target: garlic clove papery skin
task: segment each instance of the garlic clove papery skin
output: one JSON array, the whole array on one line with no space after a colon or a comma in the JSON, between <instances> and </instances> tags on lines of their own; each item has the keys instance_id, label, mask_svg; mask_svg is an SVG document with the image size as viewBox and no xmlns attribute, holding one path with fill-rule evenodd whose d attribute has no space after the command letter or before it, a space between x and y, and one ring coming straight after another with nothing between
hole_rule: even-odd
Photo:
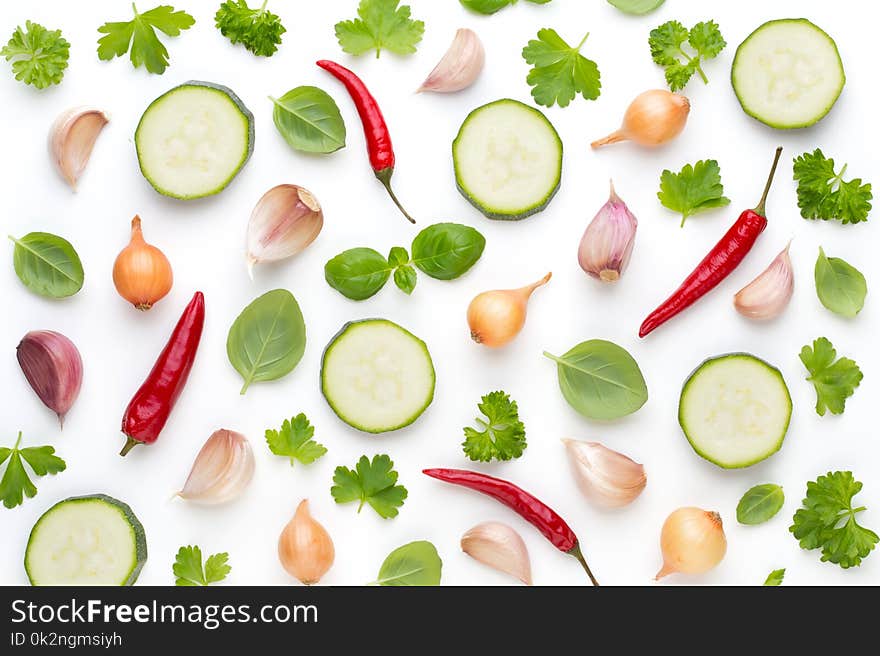
<instances>
[{"instance_id":1,"label":"garlic clove papery skin","mask_svg":"<svg viewBox=\"0 0 880 656\"><path fill-rule=\"evenodd\" d=\"M590 276L604 282L615 282L620 278L629 263L634 246L638 222L625 203L617 196L612 181L608 200L599 211L585 230L579 246L578 259L581 268Z\"/></svg>"},{"instance_id":2,"label":"garlic clove papery skin","mask_svg":"<svg viewBox=\"0 0 880 656\"><path fill-rule=\"evenodd\" d=\"M753 320L769 320L777 317L786 309L793 295L794 285L794 270L789 254L790 243L760 275L738 292L734 297L734 308L742 315Z\"/></svg>"},{"instance_id":3,"label":"garlic clove papery skin","mask_svg":"<svg viewBox=\"0 0 880 656\"><path fill-rule=\"evenodd\" d=\"M612 450L597 442L589 442L570 439L563 439L576 480L582 492L589 500L605 508L620 508L633 502L642 492L646 486L647 480L644 466L624 455Z\"/></svg>"},{"instance_id":4,"label":"garlic clove papery skin","mask_svg":"<svg viewBox=\"0 0 880 656\"><path fill-rule=\"evenodd\" d=\"M30 386L45 405L56 413L62 426L65 417L77 398L81 388L83 373L83 364L79 351L70 339L59 333L47 330L28 332L21 341L16 350L17 359Z\"/></svg>"},{"instance_id":5,"label":"garlic clove papery skin","mask_svg":"<svg viewBox=\"0 0 880 656\"><path fill-rule=\"evenodd\" d=\"M211 435L197 455L183 488L177 495L184 499L207 505L215 505L230 501L238 497L252 480L255 467L254 456L249 442L243 434L221 428Z\"/></svg>"},{"instance_id":6,"label":"garlic clove papery skin","mask_svg":"<svg viewBox=\"0 0 880 656\"><path fill-rule=\"evenodd\" d=\"M252 211L247 230L247 250L246 257L248 268L251 273L254 265L263 262L274 262L296 255L310 245L317 237L323 226L323 213L319 202L308 190L293 184L282 184L272 188L263 195Z\"/></svg>"},{"instance_id":7,"label":"garlic clove papery skin","mask_svg":"<svg viewBox=\"0 0 880 656\"><path fill-rule=\"evenodd\" d=\"M448 50L418 89L417 93L428 91L440 93L448 93L462 90L472 85L482 71L485 61L485 51L481 41L475 32L466 28L459 28Z\"/></svg>"},{"instance_id":8,"label":"garlic clove papery skin","mask_svg":"<svg viewBox=\"0 0 880 656\"><path fill-rule=\"evenodd\" d=\"M287 572L306 585L316 584L323 577L333 564L335 557L335 549L332 540L324 527L311 516L307 499L303 499L298 506L293 518L285 527L279 538L278 547L279 560Z\"/></svg>"},{"instance_id":9,"label":"garlic clove papery skin","mask_svg":"<svg viewBox=\"0 0 880 656\"><path fill-rule=\"evenodd\" d=\"M521 536L512 528L500 522L485 522L475 526L467 531L461 538L461 550L476 560L502 572L515 577L527 585L532 585L532 578L530 560L526 546Z\"/></svg>"},{"instance_id":10,"label":"garlic clove papery skin","mask_svg":"<svg viewBox=\"0 0 880 656\"><path fill-rule=\"evenodd\" d=\"M89 107L76 107L65 111L57 117L50 130L49 137L49 148L53 163L66 182L75 192L77 183L89 160L96 141L104 127L109 121L108 116L101 110Z\"/></svg>"}]
</instances>

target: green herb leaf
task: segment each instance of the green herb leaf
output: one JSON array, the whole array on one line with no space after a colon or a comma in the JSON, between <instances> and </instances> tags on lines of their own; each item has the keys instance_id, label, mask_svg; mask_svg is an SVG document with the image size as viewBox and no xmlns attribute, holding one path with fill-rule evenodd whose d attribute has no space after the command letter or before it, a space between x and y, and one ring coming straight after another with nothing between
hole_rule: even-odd
<instances>
[{"instance_id":1,"label":"green herb leaf","mask_svg":"<svg viewBox=\"0 0 880 656\"><path fill-rule=\"evenodd\" d=\"M11 64L15 79L39 89L43 89L61 82L68 64L70 43L62 36L61 30L50 30L39 24L27 20L23 31L18 25L6 45L0 50L0 54Z\"/></svg>"},{"instance_id":2,"label":"green herb leaf","mask_svg":"<svg viewBox=\"0 0 880 656\"><path fill-rule=\"evenodd\" d=\"M533 87L531 93L537 104L550 107L555 103L562 107L567 107L579 92L587 100L594 100L599 97L601 90L600 73L596 63L581 55L580 51L589 34L585 35L579 44L574 48L570 46L553 29L545 28L538 31L536 40L530 40L521 53L525 61L533 66L527 77L527 83Z\"/></svg>"},{"instance_id":3,"label":"green herb leaf","mask_svg":"<svg viewBox=\"0 0 880 656\"><path fill-rule=\"evenodd\" d=\"M867 557L880 539L876 533L856 523L856 515L867 508L863 507L853 508L852 498L862 489L862 483L855 480L851 472L837 471L820 477L815 481L808 482L806 497L803 501L803 507L796 512L793 518L793 524L789 529L798 540L802 549L810 550L818 548L822 550L821 560L837 564L844 569L860 565L863 558Z\"/></svg>"},{"instance_id":4,"label":"green herb leaf","mask_svg":"<svg viewBox=\"0 0 880 656\"><path fill-rule=\"evenodd\" d=\"M415 52L424 32L424 22L410 18L412 9L407 5L399 6L399 0L360 0L357 12L360 18L340 22L335 25L335 33L342 50L353 55L360 55L375 49L377 59L383 49L401 55L407 55Z\"/></svg>"},{"instance_id":5,"label":"green herb leaf","mask_svg":"<svg viewBox=\"0 0 880 656\"><path fill-rule=\"evenodd\" d=\"M589 418L603 420L615 419L631 414L643 406L648 397L647 386L637 363L625 349L609 341L595 339L580 343L559 358L544 351L545 356L557 363L559 386L567 402L579 413Z\"/></svg>"},{"instance_id":6,"label":"green herb leaf","mask_svg":"<svg viewBox=\"0 0 880 656\"><path fill-rule=\"evenodd\" d=\"M380 568L377 579L374 584L385 586L437 586L441 582L442 562L436 549L432 543L427 541L415 541L402 546L394 550L386 558Z\"/></svg>"},{"instance_id":7,"label":"green herb leaf","mask_svg":"<svg viewBox=\"0 0 880 656\"><path fill-rule=\"evenodd\" d=\"M484 15L490 15L510 5L515 4L516 0L460 0L461 4L468 9Z\"/></svg>"},{"instance_id":8,"label":"green herb leaf","mask_svg":"<svg viewBox=\"0 0 880 656\"><path fill-rule=\"evenodd\" d=\"M527 445L524 424L519 420L517 403L501 390L483 396L478 408L487 420L479 418L475 420L480 430L469 427L464 428L465 441L461 444L465 454L473 461L489 462L494 459L505 461L520 457Z\"/></svg>"},{"instance_id":9,"label":"green herb leaf","mask_svg":"<svg viewBox=\"0 0 880 656\"><path fill-rule=\"evenodd\" d=\"M767 577L763 585L764 586L779 586L782 584L785 574L785 568L772 571Z\"/></svg>"},{"instance_id":10,"label":"green herb leaf","mask_svg":"<svg viewBox=\"0 0 880 656\"><path fill-rule=\"evenodd\" d=\"M388 264L392 267L397 267L407 265L410 261L409 255L405 248L397 246L391 248L388 258Z\"/></svg>"},{"instance_id":11,"label":"green herb leaf","mask_svg":"<svg viewBox=\"0 0 880 656\"><path fill-rule=\"evenodd\" d=\"M415 270L412 266L404 265L395 269L393 277L395 283L398 288L407 294L411 294L415 289L417 282L417 275Z\"/></svg>"},{"instance_id":12,"label":"green herb leaf","mask_svg":"<svg viewBox=\"0 0 880 656\"><path fill-rule=\"evenodd\" d=\"M835 361L836 351L830 341L823 336L813 342L813 346L804 346L800 354L800 359L810 374L807 378L813 385L817 394L816 412L821 416L825 415L827 409L833 414L840 414L844 412L846 399L852 395L864 377L858 366L853 360L843 357Z\"/></svg>"},{"instance_id":13,"label":"green herb leaf","mask_svg":"<svg viewBox=\"0 0 880 656\"><path fill-rule=\"evenodd\" d=\"M335 502L341 504L359 500L358 513L366 502L381 516L386 519L396 517L408 494L406 488L397 484L398 474L393 469L393 462L388 455L375 455L371 461L365 456L361 456L354 471L341 465L335 469L333 480L335 484L330 490Z\"/></svg>"},{"instance_id":14,"label":"green herb leaf","mask_svg":"<svg viewBox=\"0 0 880 656\"><path fill-rule=\"evenodd\" d=\"M269 57L277 51L277 46L281 44L281 37L286 31L280 20L279 16L266 9L266 2L258 9L249 9L246 0L227 0L221 4L215 15L215 23L221 34L229 39L233 44L242 43L246 49L256 55Z\"/></svg>"},{"instance_id":15,"label":"green herb leaf","mask_svg":"<svg viewBox=\"0 0 880 656\"><path fill-rule=\"evenodd\" d=\"M844 164L839 173L835 172L835 161L831 158L826 158L818 147L813 153L805 153L794 160L793 173L798 184L797 193L801 216L806 219L838 220L845 224L866 221L872 208L872 190L870 182L863 184L859 177L847 182L842 181L848 165Z\"/></svg>"},{"instance_id":16,"label":"green herb leaf","mask_svg":"<svg viewBox=\"0 0 880 656\"><path fill-rule=\"evenodd\" d=\"M464 274L480 259L485 247L485 237L472 227L453 223L438 223L421 230L412 242L412 263L428 276L441 280L449 280L457 278Z\"/></svg>"},{"instance_id":17,"label":"green herb leaf","mask_svg":"<svg viewBox=\"0 0 880 656\"><path fill-rule=\"evenodd\" d=\"M346 138L346 128L338 107L332 97L322 90L313 86L300 86L289 91L278 99L270 97L274 105L273 114L274 123L278 131L292 148L299 151L315 153L332 153L344 147Z\"/></svg>"},{"instance_id":18,"label":"green herb leaf","mask_svg":"<svg viewBox=\"0 0 880 656\"><path fill-rule=\"evenodd\" d=\"M744 494L737 506L736 513L738 522L745 525L757 525L767 521L777 514L784 504L784 494L781 486L773 484L763 484L752 487Z\"/></svg>"},{"instance_id":19,"label":"green herb leaf","mask_svg":"<svg viewBox=\"0 0 880 656\"><path fill-rule=\"evenodd\" d=\"M294 296L288 290L276 289L257 298L242 311L229 330L227 341L227 354L230 362L243 378L244 383L240 394L244 394L252 382L276 380L290 373L303 357L306 341L306 329L302 313Z\"/></svg>"},{"instance_id":20,"label":"green herb leaf","mask_svg":"<svg viewBox=\"0 0 880 656\"><path fill-rule=\"evenodd\" d=\"M660 190L657 195L663 206L682 215L681 227L687 218L700 212L729 205L730 200L725 196L720 174L720 168L716 160L699 160L694 165L686 164L678 174L666 169L661 173Z\"/></svg>"},{"instance_id":21,"label":"green herb leaf","mask_svg":"<svg viewBox=\"0 0 880 656\"><path fill-rule=\"evenodd\" d=\"M329 285L348 298L354 300L364 300L374 295L385 285L393 269L385 258L378 252L369 248L360 247L347 250L334 257L325 264L325 279Z\"/></svg>"},{"instance_id":22,"label":"green herb leaf","mask_svg":"<svg viewBox=\"0 0 880 656\"><path fill-rule=\"evenodd\" d=\"M715 58L727 45L721 34L718 26L714 21L700 22L689 30L678 21L673 20L663 24L651 31L649 38L649 45L654 62L665 68L666 81L672 91L678 91L685 87L694 73L698 73L704 83L708 84L708 80L702 68L702 63L707 59Z\"/></svg>"},{"instance_id":23,"label":"green herb leaf","mask_svg":"<svg viewBox=\"0 0 880 656\"><path fill-rule=\"evenodd\" d=\"M265 438L271 452L276 455L288 458L292 467L298 459L304 465L311 464L326 454L327 448L313 440L314 429L305 414L300 413L291 419L283 422L281 429L277 431L269 429L265 430Z\"/></svg>"},{"instance_id":24,"label":"green herb leaf","mask_svg":"<svg viewBox=\"0 0 880 656\"><path fill-rule=\"evenodd\" d=\"M205 563L205 567L202 566L202 552L198 546L183 546L178 550L173 567L173 572L176 578L175 586L204 586L221 581L229 574L231 568L227 563L229 554L224 552L210 556Z\"/></svg>"},{"instance_id":25,"label":"green herb leaf","mask_svg":"<svg viewBox=\"0 0 880 656\"><path fill-rule=\"evenodd\" d=\"M867 284L864 276L856 268L839 258L825 256L824 250L820 247L814 273L817 295L822 304L833 313L850 318L855 317L863 308L867 291Z\"/></svg>"},{"instance_id":26,"label":"green herb leaf","mask_svg":"<svg viewBox=\"0 0 880 656\"><path fill-rule=\"evenodd\" d=\"M610 4L622 12L627 14L636 15L642 15L647 14L657 9L663 4L665 0L607 0Z\"/></svg>"},{"instance_id":27,"label":"green herb leaf","mask_svg":"<svg viewBox=\"0 0 880 656\"><path fill-rule=\"evenodd\" d=\"M78 254L68 241L56 235L40 232L32 232L19 239L9 237L15 244L13 256L14 269L21 282L34 293L48 298L62 298L72 296L82 288L84 280L84 271Z\"/></svg>"},{"instance_id":28,"label":"green herb leaf","mask_svg":"<svg viewBox=\"0 0 880 656\"><path fill-rule=\"evenodd\" d=\"M167 50L156 34L156 29L171 37L176 37L184 30L190 29L196 20L184 11L175 11L173 7L163 4L141 14L133 5L134 19L128 22L108 22L98 28L98 32L105 35L98 40L98 57L102 60L110 60L115 57L122 57L130 50L130 60L135 68L143 65L152 74L162 74L169 65L169 58Z\"/></svg>"},{"instance_id":29,"label":"green herb leaf","mask_svg":"<svg viewBox=\"0 0 880 656\"><path fill-rule=\"evenodd\" d=\"M37 494L37 489L31 480L24 465L28 464L36 476L54 475L66 469L66 463L60 457L56 456L54 448L50 446L19 448L22 436L20 431L13 448L0 447L0 466L7 462L5 473L0 481L0 497L5 507L10 509L23 503L24 497L32 498Z\"/></svg>"}]
</instances>

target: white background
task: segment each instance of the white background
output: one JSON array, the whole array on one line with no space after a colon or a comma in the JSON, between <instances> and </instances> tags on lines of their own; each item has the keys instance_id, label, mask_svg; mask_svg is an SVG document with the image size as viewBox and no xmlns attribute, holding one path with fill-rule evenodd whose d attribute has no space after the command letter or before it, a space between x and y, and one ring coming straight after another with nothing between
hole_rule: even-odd
<instances>
[{"instance_id":1,"label":"white background","mask_svg":"<svg viewBox=\"0 0 880 656\"><path fill-rule=\"evenodd\" d=\"M701 578L669 577L668 583L760 584L771 569L787 568L786 584L880 584L880 554L847 572L800 548L787 529L809 481L828 470L851 469L864 484L859 522L880 531L880 445L875 428L879 352L876 337L877 304L872 292L856 320L843 320L820 307L811 274L819 245L862 269L871 288L880 280L876 221L851 227L800 219L791 174L791 157L819 146L865 179L880 182L876 161L876 11L859 4L797 0L749 3L672 0L648 17L628 17L600 0L555 0L544 7L523 2L487 18L469 13L455 0L411 0L414 15L427 25L416 55L348 58L333 39L333 23L355 15L356 1L311 2L269 1L288 29L279 53L264 60L228 43L212 25L218 0L175 2L195 16L196 26L168 43L172 64L162 77L133 69L127 59L101 63L95 55L96 27L108 20L130 20L127 1L3 3L0 35L29 18L62 31L73 47L62 86L40 92L15 82L5 62L1 63L0 215L5 235L47 230L70 239L83 260L87 282L79 295L57 302L32 295L14 276L10 243L0 273L5 319L0 326L0 426L4 445L23 429L26 445L53 444L69 466L63 474L38 479L39 494L13 510L0 509L0 583L26 584L22 560L30 527L47 507L70 495L104 492L130 503L146 528L150 555L138 583L173 584L171 566L179 545L199 544L205 552L229 551L233 584L294 584L275 556L278 535L304 496L336 542L336 562L321 583L360 584L373 580L386 553L411 540L430 539L441 552L445 584L507 584L513 581L466 557L459 549L459 536L478 521L501 520L518 529L530 548L535 584L584 585L586 578L575 560L556 551L536 530L495 502L422 476L424 466L472 467L515 481L550 503L574 527L597 577L605 584L650 584L661 563L658 540L664 517L682 505L720 511L730 546L721 566ZM516 224L482 218L455 190L449 146L469 110L503 96L531 102L521 48L543 26L556 28L570 44L591 32L583 51L602 71L602 97L545 110L566 145L562 188L547 211ZM389 285L367 302L350 302L325 284L322 267L330 257L351 246L408 247L417 231L400 217L369 168L357 114L340 84L313 64L319 58L334 58L360 73L382 104L397 150L396 190L422 226L447 219L475 226L488 238L484 256L466 277L447 283L422 276L411 298ZM256 116L256 153L232 185L219 196L191 203L162 198L139 175L132 139L136 122L151 99L193 77L225 84L237 92ZM428 342L438 374L435 402L415 425L392 434L369 436L340 423L321 397L318 380L321 349L345 321L377 315L398 322ZM706 357L732 351L750 351L781 368L796 406L783 450L747 471L724 471L694 455L676 423L679 389L689 372ZM743 114L727 80L736 45L766 19L806 15L835 37L846 67L848 83L832 113L812 130L775 132ZM687 129L677 141L654 152L622 144L592 153L588 142L615 129L627 104L639 91L664 85L662 69L652 64L646 40L650 29L674 17L689 25L712 17L719 22L729 48L705 66L710 86L694 78L686 91L694 106ZM240 379L225 357L225 336L236 314L257 295L279 286L292 290L304 311L309 337L305 357L290 376L239 395ZM635 416L607 424L585 420L567 405L557 387L555 366L540 355L544 348L558 354L589 338L608 338L628 349L642 366L651 398ZM121 457L120 417L195 289L205 292L208 320L190 381L158 442ZM641 342L636 335L639 324L760 194L775 146L786 149L767 208L770 225L740 269L697 306ZM281 182L310 188L325 208L325 227L314 245L293 260L260 269L250 282L242 256L249 212L264 191ZM82 392L62 431L25 382L15 359L15 345L31 329L60 329L80 347L86 368ZM241 499L225 507L203 508L172 499L206 437L223 426L250 437L258 464L254 481ZM614 513L598 510L581 497L569 472L560 437L598 440L646 464L649 486L634 505ZM292 151L274 129L268 97L302 84L318 85L336 98L348 127L348 146L334 155L311 157ZM579 269L575 248L587 223L606 200L610 176L641 223L632 263L619 284L602 287ZM148 313L137 312L117 296L110 277L114 257L128 241L130 218L140 213L147 239L164 249L175 269L173 292ZM474 466L461 454L462 427L474 418L479 396L503 388L519 402L530 446L517 462ZM477 292L529 283L552 269L553 281L533 296L526 328L511 347L493 352L471 342L465 322L466 305ZM333 469L377 453L390 454L410 495L396 520L382 520L369 508L335 504L329 493ZM44 145L48 127L60 111L77 104L94 104L112 114L75 195L53 170ZM802 345L823 334L860 365L866 376L842 417L817 417L814 392L797 357ZM731 207L691 218L685 227L656 200L660 170L709 157L718 159ZM765 267L792 236L797 285L792 305L778 321L764 325L749 323L734 312L730 297ZM475 29L487 47L487 68L474 87L452 96L413 94L462 25ZM313 466L293 468L267 451L262 432L303 410L330 452ZM737 526L734 507L745 489L765 481L784 485L786 505L773 520L759 527Z\"/></svg>"}]
</instances>

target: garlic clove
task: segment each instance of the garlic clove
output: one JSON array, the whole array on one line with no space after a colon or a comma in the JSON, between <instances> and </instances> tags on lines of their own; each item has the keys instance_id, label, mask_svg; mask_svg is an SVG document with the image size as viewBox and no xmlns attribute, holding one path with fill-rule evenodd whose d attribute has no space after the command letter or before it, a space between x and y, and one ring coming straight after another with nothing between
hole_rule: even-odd
<instances>
[{"instance_id":1,"label":"garlic clove","mask_svg":"<svg viewBox=\"0 0 880 656\"><path fill-rule=\"evenodd\" d=\"M618 280L628 265L634 246L638 222L627 206L617 195L612 181L608 201L602 207L585 230L579 246L578 259L581 268L590 276L604 282L614 282Z\"/></svg>"},{"instance_id":2,"label":"garlic clove","mask_svg":"<svg viewBox=\"0 0 880 656\"><path fill-rule=\"evenodd\" d=\"M468 87L476 80L483 68L485 61L485 53L484 48L477 34L471 30L466 28L457 29L456 34L448 50L418 89L417 93L425 91L444 93L459 91Z\"/></svg>"},{"instance_id":3,"label":"garlic clove","mask_svg":"<svg viewBox=\"0 0 880 656\"><path fill-rule=\"evenodd\" d=\"M222 429L213 433L207 440L198 454L183 488L178 494L181 498L203 504L212 505L228 502L238 497L248 485L253 477L255 465L252 449L246 437L238 432Z\"/></svg>"},{"instance_id":4,"label":"garlic clove","mask_svg":"<svg viewBox=\"0 0 880 656\"><path fill-rule=\"evenodd\" d=\"M63 335L54 331L42 330L28 332L17 346L17 358L21 368L30 386L45 405L56 413L62 426L65 416L77 398L81 387L83 372L83 366L80 354L73 342Z\"/></svg>"},{"instance_id":5,"label":"garlic clove","mask_svg":"<svg viewBox=\"0 0 880 656\"><path fill-rule=\"evenodd\" d=\"M247 249L246 258L249 272L252 276L253 266L259 263L277 261L296 255L310 245L319 234L323 226L323 213L319 202L308 190L293 184L282 184L272 188L264 194L253 209L247 229Z\"/></svg>"},{"instance_id":6,"label":"garlic clove","mask_svg":"<svg viewBox=\"0 0 880 656\"><path fill-rule=\"evenodd\" d=\"M563 439L575 477L582 492L588 499L606 508L616 508L625 506L633 502L644 490L647 480L644 467L623 454L612 450L597 442L588 442L571 439Z\"/></svg>"},{"instance_id":7,"label":"garlic clove","mask_svg":"<svg viewBox=\"0 0 880 656\"><path fill-rule=\"evenodd\" d=\"M498 522L485 522L475 526L466 532L461 539L461 550L476 560L493 568L515 577L527 585L532 585L532 578L529 554L522 538L513 528Z\"/></svg>"},{"instance_id":8,"label":"garlic clove","mask_svg":"<svg viewBox=\"0 0 880 656\"><path fill-rule=\"evenodd\" d=\"M76 107L67 110L57 117L50 130L49 139L49 147L54 164L61 175L75 192L78 180L87 165L97 138L109 120L108 116L99 109L87 107Z\"/></svg>"},{"instance_id":9,"label":"garlic clove","mask_svg":"<svg viewBox=\"0 0 880 656\"><path fill-rule=\"evenodd\" d=\"M316 584L331 567L335 558L335 550L332 540L324 527L311 516L307 498L298 505L294 516L281 533L278 544L279 559L287 572L306 585Z\"/></svg>"},{"instance_id":10,"label":"garlic clove","mask_svg":"<svg viewBox=\"0 0 880 656\"><path fill-rule=\"evenodd\" d=\"M788 305L793 295L794 279L794 270L789 254L790 241L785 249L781 252L777 256L763 272L734 296L734 308L742 315L748 318L758 320L770 320L780 315Z\"/></svg>"}]
</instances>

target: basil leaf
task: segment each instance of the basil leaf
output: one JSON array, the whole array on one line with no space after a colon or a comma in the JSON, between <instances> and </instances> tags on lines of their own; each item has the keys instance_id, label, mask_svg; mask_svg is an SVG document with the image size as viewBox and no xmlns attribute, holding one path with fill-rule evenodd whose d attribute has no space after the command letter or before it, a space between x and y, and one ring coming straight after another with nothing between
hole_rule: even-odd
<instances>
[{"instance_id":1,"label":"basil leaf","mask_svg":"<svg viewBox=\"0 0 880 656\"><path fill-rule=\"evenodd\" d=\"M819 254L815 267L815 281L817 294L822 304L831 311L839 315L850 318L855 317L863 308L867 290L867 285L864 276L855 268L840 258L826 257L824 250L820 247Z\"/></svg>"},{"instance_id":2,"label":"basil leaf","mask_svg":"<svg viewBox=\"0 0 880 656\"><path fill-rule=\"evenodd\" d=\"M417 282L417 275L415 269L408 265L397 267L394 272L394 281L398 288L405 292L407 294L411 294L415 287Z\"/></svg>"},{"instance_id":3,"label":"basil leaf","mask_svg":"<svg viewBox=\"0 0 880 656\"><path fill-rule=\"evenodd\" d=\"M276 289L259 297L246 307L236 319L230 329L227 340L227 354L230 362L243 378L244 383L240 394L244 394L252 382L276 380L290 373L303 357L306 341L306 330L304 320L297 301L288 290Z\"/></svg>"},{"instance_id":4,"label":"basil leaf","mask_svg":"<svg viewBox=\"0 0 880 656\"><path fill-rule=\"evenodd\" d=\"M772 571L767 577L763 585L764 586L779 586L782 584L785 574L785 568Z\"/></svg>"},{"instance_id":5,"label":"basil leaf","mask_svg":"<svg viewBox=\"0 0 880 656\"><path fill-rule=\"evenodd\" d=\"M636 15L643 15L652 12L664 4L665 0L607 0L607 2L622 12L627 14Z\"/></svg>"},{"instance_id":6,"label":"basil leaf","mask_svg":"<svg viewBox=\"0 0 880 656\"><path fill-rule=\"evenodd\" d=\"M388 258L388 264L392 267L397 267L407 265L410 259L406 249L396 246L391 248Z\"/></svg>"},{"instance_id":7,"label":"basil leaf","mask_svg":"<svg viewBox=\"0 0 880 656\"><path fill-rule=\"evenodd\" d=\"M558 364L558 382L563 395L570 405L581 414L589 418L603 420L615 419L631 414L643 406L648 397L646 384L637 363L625 349L609 341L595 339L580 343L559 358L544 351L545 356Z\"/></svg>"},{"instance_id":8,"label":"basil leaf","mask_svg":"<svg viewBox=\"0 0 880 656\"><path fill-rule=\"evenodd\" d=\"M744 494L737 506L736 513L738 522L747 525L756 525L767 521L777 514L784 504L784 495L783 490L780 486L773 484L763 484L752 487Z\"/></svg>"},{"instance_id":9,"label":"basil leaf","mask_svg":"<svg viewBox=\"0 0 880 656\"><path fill-rule=\"evenodd\" d=\"M435 586L440 584L442 567L442 562L433 543L426 541L415 541L402 546L394 550L387 556L380 568L377 580L373 583L384 586Z\"/></svg>"},{"instance_id":10,"label":"basil leaf","mask_svg":"<svg viewBox=\"0 0 880 656\"><path fill-rule=\"evenodd\" d=\"M19 239L9 237L15 244L13 258L15 272L23 284L33 292L45 297L60 298L72 296L82 288L84 280L84 271L78 254L68 241L56 235L40 232L32 232Z\"/></svg>"},{"instance_id":11,"label":"basil leaf","mask_svg":"<svg viewBox=\"0 0 880 656\"><path fill-rule=\"evenodd\" d=\"M481 14L488 15L492 14L516 2L516 0L460 0L460 3L466 8Z\"/></svg>"},{"instance_id":12,"label":"basil leaf","mask_svg":"<svg viewBox=\"0 0 880 656\"><path fill-rule=\"evenodd\" d=\"M334 257L325 264L325 278L328 284L345 296L353 300L364 300L376 294L386 283L392 270L387 260L378 252L369 248L360 247L347 250Z\"/></svg>"},{"instance_id":13,"label":"basil leaf","mask_svg":"<svg viewBox=\"0 0 880 656\"><path fill-rule=\"evenodd\" d=\"M330 153L345 147L346 130L341 114L333 98L321 89L311 86L300 86L289 91L278 99L270 97L274 105L273 118L277 129L291 147L300 151L316 153Z\"/></svg>"},{"instance_id":14,"label":"basil leaf","mask_svg":"<svg viewBox=\"0 0 880 656\"><path fill-rule=\"evenodd\" d=\"M485 246L485 237L475 229L468 226L452 223L439 223L427 227L418 233L412 244L412 263L430 277L441 280L451 280L464 274L480 259Z\"/></svg>"}]
</instances>

